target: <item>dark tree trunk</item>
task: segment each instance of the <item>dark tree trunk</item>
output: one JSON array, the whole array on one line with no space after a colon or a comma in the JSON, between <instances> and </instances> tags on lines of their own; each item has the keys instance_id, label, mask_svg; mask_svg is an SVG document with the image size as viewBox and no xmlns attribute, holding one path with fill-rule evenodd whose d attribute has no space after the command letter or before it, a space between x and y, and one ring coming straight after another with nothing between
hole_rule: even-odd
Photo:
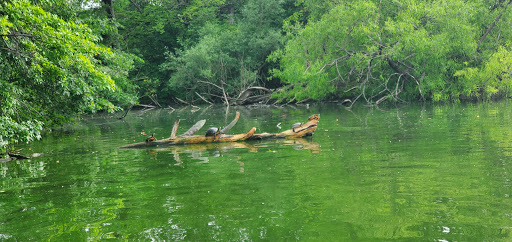
<instances>
[{"instance_id":1,"label":"dark tree trunk","mask_svg":"<svg viewBox=\"0 0 512 242\"><path fill-rule=\"evenodd\" d=\"M102 1L105 5L105 9L107 13L108 18L110 19L114 19L115 17L115 13L113 7L113 0L102 0Z\"/></svg>"}]
</instances>

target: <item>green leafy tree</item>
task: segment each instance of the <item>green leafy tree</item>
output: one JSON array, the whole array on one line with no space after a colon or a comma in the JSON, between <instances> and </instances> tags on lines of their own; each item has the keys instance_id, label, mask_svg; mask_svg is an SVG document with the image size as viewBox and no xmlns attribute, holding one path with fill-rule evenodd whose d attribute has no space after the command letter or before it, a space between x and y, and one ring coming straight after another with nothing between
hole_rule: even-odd
<instances>
[{"instance_id":1,"label":"green leafy tree","mask_svg":"<svg viewBox=\"0 0 512 242\"><path fill-rule=\"evenodd\" d=\"M44 126L51 126L72 120L77 114L102 110L111 112L117 109L116 104L135 101L133 94L134 87L127 81L126 76L134 63L131 56L98 44L99 39L88 26L66 14L67 21L58 15L45 11L43 7L59 6L60 1L42 1L41 7L26 0L14 0L0 2L0 133L0 149L4 151L7 146L21 142L28 142L40 137L40 132Z\"/></svg>"},{"instance_id":2,"label":"green leafy tree","mask_svg":"<svg viewBox=\"0 0 512 242\"><path fill-rule=\"evenodd\" d=\"M512 88L512 54L509 47L502 47L500 46L497 52L496 52L479 67L468 67L456 72L455 76L463 80L465 84L462 90L462 94L469 96L475 96L484 99L490 99L494 96L499 96L510 95Z\"/></svg>"},{"instance_id":3,"label":"green leafy tree","mask_svg":"<svg viewBox=\"0 0 512 242\"><path fill-rule=\"evenodd\" d=\"M199 96L208 98L213 101L231 102L233 97L249 86L257 84L262 85L268 71L268 66L265 60L270 53L280 47L282 36L281 31L283 19L287 17L283 7L286 3L282 1L272 1L249 1L231 15L205 24L199 32L199 37L197 43L178 51L168 52L168 61L161 66L163 70L173 72L166 89L181 98L185 98L190 100L199 99Z\"/></svg>"},{"instance_id":4,"label":"green leafy tree","mask_svg":"<svg viewBox=\"0 0 512 242\"><path fill-rule=\"evenodd\" d=\"M377 104L386 100L458 100L465 97L477 97L479 92L473 87L487 87L478 89L488 96L501 92L489 87L496 87L505 92L509 90L504 83L494 85L484 84L485 80L475 78L470 72L484 71L483 65L493 66L499 69L505 65L490 64L497 48L506 44L503 37L511 35L504 28L510 25L510 15L505 11L510 2L505 1L491 2L483 1L446 1L442 0L432 1L412 0L403 2L389 1L355 1L331 2L320 5L331 9L326 12L322 8L313 11L305 26L291 33L291 37L284 48L272 54L270 60L279 61L281 67L273 71L275 77L288 84L278 96L284 99L307 99L350 98L352 102L361 99ZM312 6L310 1L302 1L305 7ZM499 77L497 82L502 82L503 78Z\"/></svg>"}]
</instances>

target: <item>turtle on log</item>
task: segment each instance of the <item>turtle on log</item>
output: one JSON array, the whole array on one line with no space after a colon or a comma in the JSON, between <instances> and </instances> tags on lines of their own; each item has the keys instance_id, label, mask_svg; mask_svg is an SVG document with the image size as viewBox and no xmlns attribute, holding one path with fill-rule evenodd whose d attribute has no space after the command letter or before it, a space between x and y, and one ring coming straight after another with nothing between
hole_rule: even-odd
<instances>
[{"instance_id":1,"label":"turtle on log","mask_svg":"<svg viewBox=\"0 0 512 242\"><path fill-rule=\"evenodd\" d=\"M300 123L296 123L292 125L292 131L295 132L295 128L296 128L302 125L302 123L298 122Z\"/></svg>"},{"instance_id":2,"label":"turtle on log","mask_svg":"<svg viewBox=\"0 0 512 242\"><path fill-rule=\"evenodd\" d=\"M154 138L154 134L153 132L152 136L148 137L145 141L145 143L149 143L157 140L155 136Z\"/></svg>"},{"instance_id":3,"label":"turtle on log","mask_svg":"<svg viewBox=\"0 0 512 242\"><path fill-rule=\"evenodd\" d=\"M219 128L215 127L210 127L212 128L209 128L206 132L205 136L208 137L213 136L215 139L220 133L220 132Z\"/></svg>"}]
</instances>

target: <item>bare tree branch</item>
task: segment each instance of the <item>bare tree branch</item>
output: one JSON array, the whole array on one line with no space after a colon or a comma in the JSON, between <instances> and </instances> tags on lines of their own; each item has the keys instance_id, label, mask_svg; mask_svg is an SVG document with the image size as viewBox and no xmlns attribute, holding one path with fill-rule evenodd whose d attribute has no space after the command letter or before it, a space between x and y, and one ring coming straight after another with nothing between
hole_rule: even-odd
<instances>
[{"instance_id":1,"label":"bare tree branch","mask_svg":"<svg viewBox=\"0 0 512 242\"><path fill-rule=\"evenodd\" d=\"M204 101L210 104L214 104L213 103L209 101L199 94L200 93L195 92L196 95L198 96Z\"/></svg>"},{"instance_id":2,"label":"bare tree branch","mask_svg":"<svg viewBox=\"0 0 512 242\"><path fill-rule=\"evenodd\" d=\"M226 105L229 106L230 104L229 105L229 100L226 94L224 87L222 87L214 83L200 80L197 81L203 83L208 84L214 86L218 88L222 91L224 99Z\"/></svg>"},{"instance_id":3,"label":"bare tree branch","mask_svg":"<svg viewBox=\"0 0 512 242\"><path fill-rule=\"evenodd\" d=\"M477 49L478 51L483 41L486 37L492 30L495 26L498 21L499 21L503 14L503 12L505 12L508 7L512 2L512 0L510 0L505 6L502 12L497 16L495 20L491 25L481 37L479 41L478 40Z\"/></svg>"}]
</instances>

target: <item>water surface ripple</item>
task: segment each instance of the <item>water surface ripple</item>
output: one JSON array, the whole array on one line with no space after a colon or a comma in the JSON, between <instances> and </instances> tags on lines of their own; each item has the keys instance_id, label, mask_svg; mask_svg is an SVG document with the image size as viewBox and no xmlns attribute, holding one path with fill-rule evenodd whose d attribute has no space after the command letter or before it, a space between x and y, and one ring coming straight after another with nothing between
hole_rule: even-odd
<instances>
[{"instance_id":1,"label":"water surface ripple","mask_svg":"<svg viewBox=\"0 0 512 242\"><path fill-rule=\"evenodd\" d=\"M441 241L512 241L511 181L512 177L512 110L509 102L479 104L413 105L376 109L357 107L350 110L335 104L316 104L285 107L203 107L196 109L141 111L131 112L123 121L108 115L91 116L45 135L44 139L22 148L25 153L39 152L45 155L31 159L0 163L0 240L11 241L46 240L103 240L111 238L133 240L189 240L193 241L218 240L265 240L270 241L299 240L334 241L402 240ZM315 135L304 139L262 141L140 149L118 149L122 145L142 141L153 133L158 139L169 137L174 120L181 119L179 132L183 132L200 119L207 119L206 126L224 126L232 120L237 110L243 114L231 133L247 132L251 127L258 127L257 132L280 132L278 124L285 129L315 113L322 115Z\"/></svg>"}]
</instances>

